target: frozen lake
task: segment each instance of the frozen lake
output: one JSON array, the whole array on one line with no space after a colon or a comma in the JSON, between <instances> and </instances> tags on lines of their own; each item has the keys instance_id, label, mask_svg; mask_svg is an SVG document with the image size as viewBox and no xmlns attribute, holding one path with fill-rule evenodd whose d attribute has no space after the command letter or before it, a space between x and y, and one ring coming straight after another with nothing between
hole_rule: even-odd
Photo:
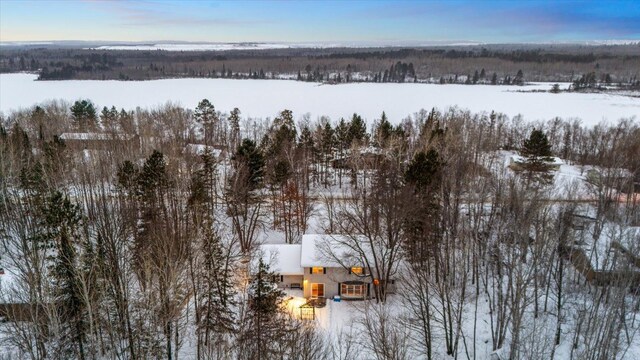
<instances>
[{"instance_id":1,"label":"frozen lake","mask_svg":"<svg viewBox=\"0 0 640 360\"><path fill-rule=\"evenodd\" d=\"M243 117L273 117L285 108L293 111L296 118L308 112L313 119L325 114L333 120L350 117L355 111L369 121L378 118L383 110L394 123L423 108L429 110L434 107L442 110L454 105L475 112L489 112L493 110L504 113L511 117L521 114L525 120L546 120L556 117L582 119L585 124L595 124L603 120L613 122L621 118L640 117L640 99L617 95L566 93L523 93L516 90L549 89L552 84L542 83L522 87L516 86L463 85L391 84L358 83L333 85L281 80L178 79L143 81L108 81L86 80L54 81L35 81L36 74L0 74L0 111L6 115L10 110L27 107L54 99L73 101L86 98L90 99L100 108L114 105L118 108L133 109L137 106L149 108L170 102L193 109L201 99L208 98L219 110L228 112L235 107L240 108Z\"/></svg>"}]
</instances>

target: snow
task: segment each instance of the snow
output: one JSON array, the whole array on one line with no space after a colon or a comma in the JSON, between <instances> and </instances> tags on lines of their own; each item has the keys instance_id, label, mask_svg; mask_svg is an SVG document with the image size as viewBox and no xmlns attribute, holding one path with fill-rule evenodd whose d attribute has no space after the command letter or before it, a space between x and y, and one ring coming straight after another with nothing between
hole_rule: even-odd
<instances>
[{"instance_id":1,"label":"snow","mask_svg":"<svg viewBox=\"0 0 640 360\"><path fill-rule=\"evenodd\" d=\"M193 109L204 98L208 98L220 111L229 111L235 107L240 108L243 117L262 118L273 117L285 109L292 110L297 118L308 113L312 119L325 115L336 121L342 117L349 118L356 112L371 123L385 111L391 122L398 123L404 118L422 109L429 110L434 107L443 110L455 106L475 112L500 112L512 117L521 114L526 121L546 120L556 117L567 119L580 117L585 125L593 125L603 121L614 122L621 118L637 117L640 113L640 99L626 96L597 93L572 93L524 92L520 90L549 90L553 84L539 83L528 86L458 85L374 83L354 83L335 85L324 85L315 83L281 80L185 79L170 79L143 81L106 81L92 80L36 81L36 74L0 74L0 111L7 115L10 110L30 107L36 104L59 99L71 102L80 99L90 99L100 108L114 106L131 110L139 106L143 108L157 107L169 102Z\"/></svg>"},{"instance_id":2,"label":"snow","mask_svg":"<svg viewBox=\"0 0 640 360\"><path fill-rule=\"evenodd\" d=\"M241 50L254 50L277 49L296 47L296 46L283 43L160 43L156 44L146 44L124 45L109 45L96 47L90 49L101 50L132 50L151 51L155 50L174 51L218 51Z\"/></svg>"},{"instance_id":3,"label":"snow","mask_svg":"<svg viewBox=\"0 0 640 360\"><path fill-rule=\"evenodd\" d=\"M6 267L4 267L4 274L0 274L0 294L4 294L11 288L14 281L14 277L11 271L11 270ZM0 295L0 302L5 301L4 297ZM0 262L0 268L3 268L2 264Z\"/></svg>"},{"instance_id":4,"label":"snow","mask_svg":"<svg viewBox=\"0 0 640 360\"><path fill-rule=\"evenodd\" d=\"M301 258L300 262L302 267L342 267L342 264L335 259L339 259L344 263L348 263L350 258L358 258L360 255L345 245L352 242L353 236L321 234L306 234L302 236L302 245Z\"/></svg>"},{"instance_id":5,"label":"snow","mask_svg":"<svg viewBox=\"0 0 640 360\"><path fill-rule=\"evenodd\" d=\"M640 227L624 226L612 223L608 223L603 226L602 231L597 239L593 239L593 224L589 230L589 236L585 236L583 240L587 243L583 247L585 254L589 259L593 268L599 271L626 270L628 265L626 258L621 252L611 245L615 242L634 253L637 248L637 242L640 237ZM639 269L631 267L631 271L638 271Z\"/></svg>"},{"instance_id":6,"label":"snow","mask_svg":"<svg viewBox=\"0 0 640 360\"><path fill-rule=\"evenodd\" d=\"M348 41L328 42L240 42L236 43L210 42L198 43L186 42L170 43L172 42L154 43L147 44L141 43L132 43L124 44L104 45L87 49L104 50L136 50L151 51L155 50L172 51L217 51L240 50L294 49L319 49L345 47L353 48L400 47L421 47L438 45L443 46L471 46L481 44L478 42L455 42L433 41L428 42L404 41Z\"/></svg>"},{"instance_id":7,"label":"snow","mask_svg":"<svg viewBox=\"0 0 640 360\"><path fill-rule=\"evenodd\" d=\"M185 146L185 150L191 154L202 155L208 150L215 158L219 158L223 151L213 146L209 146L202 144L188 144Z\"/></svg>"},{"instance_id":8,"label":"snow","mask_svg":"<svg viewBox=\"0 0 640 360\"><path fill-rule=\"evenodd\" d=\"M125 140L130 140L135 136L131 134L122 134L88 133L64 133L60 135L60 139L65 140L109 140L114 139Z\"/></svg>"},{"instance_id":9,"label":"snow","mask_svg":"<svg viewBox=\"0 0 640 360\"><path fill-rule=\"evenodd\" d=\"M302 236L302 247L300 263L304 267L312 267L316 266L321 267L338 267L341 266L332 259L324 255L322 247L329 242L332 235L310 234L306 234Z\"/></svg>"},{"instance_id":10,"label":"snow","mask_svg":"<svg viewBox=\"0 0 640 360\"><path fill-rule=\"evenodd\" d=\"M301 252L301 245L297 244L265 244L260 246L263 261L270 265L272 271L281 275L304 275L304 269L300 266Z\"/></svg>"},{"instance_id":11,"label":"snow","mask_svg":"<svg viewBox=\"0 0 640 360\"><path fill-rule=\"evenodd\" d=\"M521 155L515 154L511 156L511 159L512 163L525 163L527 159ZM557 157L552 157L552 161L546 162L547 164L556 166L560 166L564 164L563 160Z\"/></svg>"},{"instance_id":12,"label":"snow","mask_svg":"<svg viewBox=\"0 0 640 360\"><path fill-rule=\"evenodd\" d=\"M325 307L321 308L315 308L315 322L318 327L334 337L344 330L355 321L359 313L358 308L366 306L367 301L344 301L338 302L328 299ZM301 315L299 307L306 303L307 299L303 297L303 292L300 290L285 289L286 298L286 305L291 314L297 318Z\"/></svg>"}]
</instances>

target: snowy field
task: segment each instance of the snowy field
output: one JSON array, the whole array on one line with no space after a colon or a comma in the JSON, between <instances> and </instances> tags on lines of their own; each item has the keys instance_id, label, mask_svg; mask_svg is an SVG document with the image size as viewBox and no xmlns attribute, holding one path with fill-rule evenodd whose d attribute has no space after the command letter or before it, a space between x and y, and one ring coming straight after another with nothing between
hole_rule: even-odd
<instances>
[{"instance_id":1,"label":"snowy field","mask_svg":"<svg viewBox=\"0 0 640 360\"><path fill-rule=\"evenodd\" d=\"M345 41L337 42L250 42L228 43L194 43L190 42L180 43L171 43L167 42L150 44L143 44L137 43L127 44L105 45L96 47L91 49L104 50L144 50L148 51L152 50L175 51L217 51L240 50L294 49L297 48L334 48L341 47L356 48L379 47L396 47L409 46L416 47L440 45L455 46L471 46L481 44L478 42L451 42L433 41L427 42L403 41L397 42Z\"/></svg>"},{"instance_id":2,"label":"snowy field","mask_svg":"<svg viewBox=\"0 0 640 360\"><path fill-rule=\"evenodd\" d=\"M92 49L101 50L142 50L187 51L217 51L240 50L257 50L274 49L289 48L293 46L283 43L204 43L200 44L196 43L160 43L158 44L146 44L124 45L110 45L100 46Z\"/></svg>"},{"instance_id":3,"label":"snowy field","mask_svg":"<svg viewBox=\"0 0 640 360\"><path fill-rule=\"evenodd\" d=\"M297 117L309 113L312 120L325 114L333 120L350 117L355 111L369 121L377 119L384 110L391 121L396 122L422 109L438 108L442 110L454 105L476 112L501 112L511 117L521 114L526 121L546 120L556 117L582 119L584 124L591 125L604 121L613 122L621 118L640 117L640 98L606 94L527 92L521 90L549 90L552 84L540 83L527 86L451 85L417 84L412 83L396 84L355 83L335 85L279 80L182 79L174 79L143 81L105 81L93 80L37 81L35 74L0 74L0 111L6 115L10 110L28 107L51 100L73 101L86 98L90 99L99 107L114 105L119 108L154 107L169 102L193 109L201 99L208 98L219 110L227 112L236 107L240 108L243 117L273 117L286 108L292 110Z\"/></svg>"}]
</instances>

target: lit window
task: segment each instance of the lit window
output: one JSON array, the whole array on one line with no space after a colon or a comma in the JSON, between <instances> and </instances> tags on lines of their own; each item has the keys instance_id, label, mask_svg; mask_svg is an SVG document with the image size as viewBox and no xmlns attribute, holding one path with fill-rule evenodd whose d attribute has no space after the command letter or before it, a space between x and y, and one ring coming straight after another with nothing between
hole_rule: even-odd
<instances>
[{"instance_id":1,"label":"lit window","mask_svg":"<svg viewBox=\"0 0 640 360\"><path fill-rule=\"evenodd\" d=\"M351 267L351 273L358 275L362 275L363 271L363 268L361 267Z\"/></svg>"},{"instance_id":2,"label":"lit window","mask_svg":"<svg viewBox=\"0 0 640 360\"><path fill-rule=\"evenodd\" d=\"M323 274L324 272L324 268L322 267L313 267L312 270L312 274Z\"/></svg>"},{"instance_id":3,"label":"lit window","mask_svg":"<svg viewBox=\"0 0 640 360\"><path fill-rule=\"evenodd\" d=\"M341 296L348 297L365 297L366 293L366 289L364 285L362 284L341 284Z\"/></svg>"},{"instance_id":4,"label":"lit window","mask_svg":"<svg viewBox=\"0 0 640 360\"><path fill-rule=\"evenodd\" d=\"M324 284L320 283L312 283L311 286L311 296L314 298L320 297L324 297Z\"/></svg>"}]
</instances>

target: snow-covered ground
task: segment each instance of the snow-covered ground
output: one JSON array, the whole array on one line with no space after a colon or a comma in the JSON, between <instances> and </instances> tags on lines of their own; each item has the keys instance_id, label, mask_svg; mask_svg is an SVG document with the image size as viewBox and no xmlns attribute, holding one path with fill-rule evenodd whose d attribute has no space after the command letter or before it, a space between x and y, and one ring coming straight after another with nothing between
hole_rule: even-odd
<instances>
[{"instance_id":1,"label":"snow-covered ground","mask_svg":"<svg viewBox=\"0 0 640 360\"><path fill-rule=\"evenodd\" d=\"M129 43L99 46L91 49L106 50L153 50L176 51L217 51L240 50L257 50L295 48L328 48L345 47L356 48L379 47L403 47L405 46L418 47L439 45L454 46L471 46L481 44L478 42L450 42L434 41L426 42L404 41L396 41L392 42L384 41L341 41L337 42L249 42L227 43L213 43L209 42L203 43L179 42L177 43L165 42L145 44L143 43Z\"/></svg>"},{"instance_id":2,"label":"snow-covered ground","mask_svg":"<svg viewBox=\"0 0 640 360\"><path fill-rule=\"evenodd\" d=\"M157 44L146 44L124 45L110 45L100 46L92 49L103 50L154 50L177 51L217 51L240 50L259 50L272 49L289 48L293 46L285 43L159 43Z\"/></svg>"},{"instance_id":3,"label":"snow-covered ground","mask_svg":"<svg viewBox=\"0 0 640 360\"><path fill-rule=\"evenodd\" d=\"M418 84L410 83L396 84L356 83L333 85L293 81L272 80L190 79L171 79L144 81L105 81L93 80L37 81L35 74L0 74L0 111L6 115L10 110L29 107L50 100L74 101L89 98L99 107L114 105L119 108L154 107L169 102L193 109L201 99L208 98L219 110L228 112L235 107L240 108L243 117L275 117L282 109L291 109L297 117L309 113L312 120L325 114L335 121L342 117L349 118L355 111L370 122L378 118L384 110L391 122L397 122L421 109L429 110L434 107L443 110L455 106L475 112L501 112L511 117L521 114L526 121L547 120L558 116L565 119L580 118L585 124L592 125L604 121L614 122L621 118L638 117L640 113L640 98L597 93L572 93L522 92L518 90L549 90L553 84L539 83L527 86L453 85Z\"/></svg>"}]
</instances>

